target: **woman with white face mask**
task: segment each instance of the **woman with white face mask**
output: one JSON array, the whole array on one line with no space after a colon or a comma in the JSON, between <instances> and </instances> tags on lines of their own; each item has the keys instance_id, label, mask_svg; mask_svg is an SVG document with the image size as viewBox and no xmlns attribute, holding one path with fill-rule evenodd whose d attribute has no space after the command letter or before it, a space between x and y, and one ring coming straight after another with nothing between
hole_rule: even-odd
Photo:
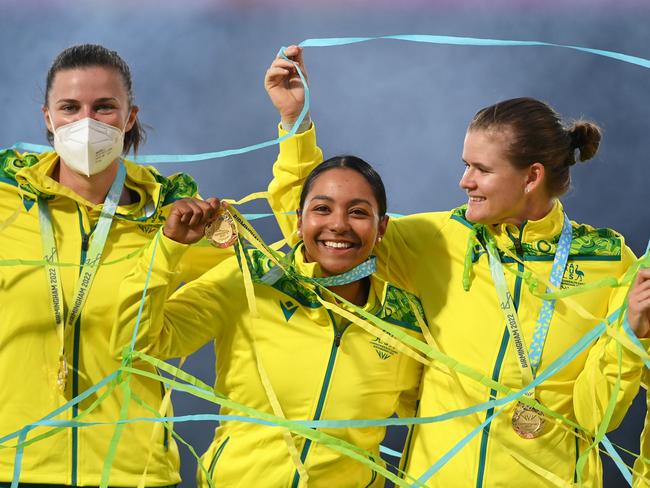
<instances>
[{"instance_id":1,"label":"woman with white face mask","mask_svg":"<svg viewBox=\"0 0 650 488\"><path fill-rule=\"evenodd\" d=\"M601 135L597 125L583 120L567 125L549 105L531 98L509 99L480 110L469 123L462 155L465 171L458 185L467 193L467 204L446 212L424 213L393 220L381 244L376 247L379 274L420 297L435 345L443 353L482 374L482 383L445 367L425 367L418 416L429 417L486 404L485 408L458 418L415 426L403 457L405 471L427 486L519 486L536 487L580 485L594 488L603 484L599 452L588 447L606 416L606 409L612 401L609 429L620 423L637 391L641 374L640 358L604 333L551 377L524 394L574 424L557 423L550 415L523 402L511 401L499 406L486 403L506 396L505 388L515 392L524 388L621 305L625 293L616 293L608 286L594 287L565 300L545 301L536 296L551 282L555 288L576 289L609 277L620 278L636 258L616 231L570 222L559 199L569 189L571 167L596 155ZM281 143L268 198L288 239L294 241L292 216L285 213L297 207L297 194L304 177L322 158L311 122L300 126L298 135ZM281 135L296 121L304 100L303 88L293 63L278 57L266 73L266 88L282 118ZM285 53L304 69L300 47L290 46ZM639 337L646 337L638 319L630 323ZM454 454L446 462L435 465L448 453ZM577 462L587 450L585 462Z\"/></svg>"},{"instance_id":2,"label":"woman with white face mask","mask_svg":"<svg viewBox=\"0 0 650 488\"><path fill-rule=\"evenodd\" d=\"M197 195L196 183L186 174L163 177L152 168L142 167L121 158L126 151L138 149L144 134L137 119L138 107L134 105L129 68L117 53L97 45L80 45L66 49L57 56L48 72L43 113L54 151L37 154L0 151L0 263L12 260L21 264L0 267L0 438L7 436L53 412L115 371L121 363L108 353L112 319L116 309L115 291L137 258L138 250L145 248L169 215L172 202ZM21 486L99 486L114 427L108 424L82 428L71 427L25 447L19 471ZM110 486L137 486L149 451L151 455L147 468L146 486L170 486L179 482L177 447L167 432L144 422L125 425L110 471ZM218 261L215 249L191 248L174 279L176 284L193 279ZM114 392L82 418L87 422L114 423L119 417L122 395ZM160 383L135 376L130 385L147 404L157 409L165 392ZM8 485L14 477L15 449L0 449L0 486ZM58 415L57 419L69 420L85 412L104 390L102 389ZM136 403L129 404L129 417L148 417L150 413ZM217 203L196 201L195 205L210 215ZM30 431L27 440L49 429L38 427Z\"/></svg>"}]
</instances>

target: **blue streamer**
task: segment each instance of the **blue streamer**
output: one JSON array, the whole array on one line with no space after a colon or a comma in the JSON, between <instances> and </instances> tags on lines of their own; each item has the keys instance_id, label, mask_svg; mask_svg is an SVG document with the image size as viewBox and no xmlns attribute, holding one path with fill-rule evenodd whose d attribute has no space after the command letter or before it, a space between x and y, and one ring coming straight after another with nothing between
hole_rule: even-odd
<instances>
[{"instance_id":1,"label":"blue streamer","mask_svg":"<svg viewBox=\"0 0 650 488\"><path fill-rule=\"evenodd\" d=\"M80 394L38 421L28 425L24 428L31 428L42 425L42 422L46 421L55 417L66 411L66 410L79 403L88 397L111 381L116 378L120 370L118 369L103 379ZM22 429L0 438L0 445L14 438L19 437L23 429Z\"/></svg>"},{"instance_id":2,"label":"blue streamer","mask_svg":"<svg viewBox=\"0 0 650 488\"><path fill-rule=\"evenodd\" d=\"M22 444L25 440L28 432L29 432L29 428L25 427L20 432L18 438L19 445L16 451L14 465L14 470L11 488L18 488L24 450Z\"/></svg>"},{"instance_id":3,"label":"blue streamer","mask_svg":"<svg viewBox=\"0 0 650 488\"><path fill-rule=\"evenodd\" d=\"M607 436L604 436L601 442L604 446L606 450L609 454L619 470L625 479L629 484L629 486L632 486L632 476L629 470L618 453L612 445Z\"/></svg>"},{"instance_id":4,"label":"blue streamer","mask_svg":"<svg viewBox=\"0 0 650 488\"><path fill-rule=\"evenodd\" d=\"M429 468L418 478L417 482L411 485L412 488L416 488L427 481L440 469L470 441L480 432L499 414L504 410L501 408L488 417L477 427L471 431L471 432L455 445L443 456Z\"/></svg>"},{"instance_id":5,"label":"blue streamer","mask_svg":"<svg viewBox=\"0 0 650 488\"><path fill-rule=\"evenodd\" d=\"M302 41L298 46L305 47L323 47L340 46L371 41L381 39L445 45L479 46L490 47L521 47L528 46L551 47L574 50L612 59L645 68L650 68L650 60L613 51L538 41L524 41L454 36L426 35L388 35L373 37L315 38ZM294 135L309 110L310 102L310 92L303 74L295 62L294 64L305 88L305 102L302 110L297 120L290 131L281 137L241 148L196 154L132 156L127 158L138 163L160 164L193 162L226 157L246 153L278 144ZM44 152L53 150L50 146L19 142L12 146L12 149L33 152ZM285 47L282 47L278 54L288 60L284 53Z\"/></svg>"},{"instance_id":6,"label":"blue streamer","mask_svg":"<svg viewBox=\"0 0 650 488\"><path fill-rule=\"evenodd\" d=\"M396 458L400 458L402 457L402 453L394 450L386 446L382 445L380 445L380 453Z\"/></svg>"}]
</instances>

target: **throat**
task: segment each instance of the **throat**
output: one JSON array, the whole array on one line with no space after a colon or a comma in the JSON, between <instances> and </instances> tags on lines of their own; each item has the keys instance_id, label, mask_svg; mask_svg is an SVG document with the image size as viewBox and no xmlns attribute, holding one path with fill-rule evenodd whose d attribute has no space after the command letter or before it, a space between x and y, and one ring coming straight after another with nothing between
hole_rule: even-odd
<instances>
[{"instance_id":1,"label":"throat","mask_svg":"<svg viewBox=\"0 0 650 488\"><path fill-rule=\"evenodd\" d=\"M343 285L327 287L328 289L348 301L358 306L362 306L367 303L370 287L370 279L367 277L357 281Z\"/></svg>"},{"instance_id":2,"label":"throat","mask_svg":"<svg viewBox=\"0 0 650 488\"><path fill-rule=\"evenodd\" d=\"M60 162L52 173L52 177L62 185L70 189L86 200L94 205L102 204L104 201L117 174L118 164L114 162L102 172L88 177L77 173L68 168L64 163ZM125 187L122 193L119 203L123 205L131 202L132 196L129 190Z\"/></svg>"}]
</instances>

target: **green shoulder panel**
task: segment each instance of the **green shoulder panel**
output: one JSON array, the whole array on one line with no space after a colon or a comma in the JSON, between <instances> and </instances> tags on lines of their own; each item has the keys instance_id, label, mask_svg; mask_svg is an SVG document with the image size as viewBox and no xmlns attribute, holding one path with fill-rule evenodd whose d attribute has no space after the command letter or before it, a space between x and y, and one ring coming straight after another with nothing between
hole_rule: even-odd
<instances>
[{"instance_id":1,"label":"green shoulder panel","mask_svg":"<svg viewBox=\"0 0 650 488\"><path fill-rule=\"evenodd\" d=\"M570 256L574 258L592 258L596 259L603 258L620 258L622 247L622 239L620 234L613 230L606 228L594 228L588 225L582 224L577 224L572 226L572 241L570 251ZM560 234L558 234L551 239L544 239L529 243L523 243L523 247L525 255L538 257L545 256L554 256L560 239Z\"/></svg>"},{"instance_id":2,"label":"green shoulder panel","mask_svg":"<svg viewBox=\"0 0 650 488\"><path fill-rule=\"evenodd\" d=\"M620 258L622 250L622 236L615 231L607 228L594 228L585 224L573 224L572 229L573 237L570 252L570 256L575 258L612 259ZM554 257L560 238L560 232L551 239L541 239L537 241L521 243L526 257ZM465 219L466 204L453 210L451 218L460 222L467 226L476 230L478 242L475 247L473 261L482 253L482 245L485 241L485 227L480 224L472 224ZM516 252L513 244L511 251Z\"/></svg>"},{"instance_id":3,"label":"green shoulder panel","mask_svg":"<svg viewBox=\"0 0 650 488\"><path fill-rule=\"evenodd\" d=\"M392 285L388 284L384 301L382 308L378 314L378 317L391 323L416 331L421 332L417 317L413 309L416 308L422 320L425 321L425 315L420 300L414 295Z\"/></svg>"},{"instance_id":4,"label":"green shoulder panel","mask_svg":"<svg viewBox=\"0 0 650 488\"><path fill-rule=\"evenodd\" d=\"M38 193L30 184L23 184L19 185L16 179L17 172L23 168L33 166L39 162L41 155L36 153L26 153L20 154L16 151L11 149L0 150L0 181L17 187L19 186L25 191L34 195L38 195Z\"/></svg>"},{"instance_id":5,"label":"green shoulder panel","mask_svg":"<svg viewBox=\"0 0 650 488\"><path fill-rule=\"evenodd\" d=\"M571 255L611 257L620 257L622 254L622 236L612 229L604 228L596 228L586 225L578 225L573 227L573 239L571 247Z\"/></svg>"},{"instance_id":6,"label":"green shoulder panel","mask_svg":"<svg viewBox=\"0 0 650 488\"><path fill-rule=\"evenodd\" d=\"M163 176L153 167L147 166L146 168L155 179L162 186L161 193L161 200L164 207L178 200L185 198L197 197L198 192L198 187L194 179L189 175L185 173L177 173L167 177Z\"/></svg>"}]
</instances>

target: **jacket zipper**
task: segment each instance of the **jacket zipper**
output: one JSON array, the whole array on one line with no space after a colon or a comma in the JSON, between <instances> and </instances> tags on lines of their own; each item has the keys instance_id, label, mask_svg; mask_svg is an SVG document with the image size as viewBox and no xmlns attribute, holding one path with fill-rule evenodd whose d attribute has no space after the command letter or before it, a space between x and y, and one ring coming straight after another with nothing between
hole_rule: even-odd
<instances>
[{"instance_id":1,"label":"jacket zipper","mask_svg":"<svg viewBox=\"0 0 650 488\"><path fill-rule=\"evenodd\" d=\"M483 429L480 446L479 465L477 475L476 488L482 488L485 474L487 450L491 423ZM498 381L500 376L502 366L510 336L507 325L505 325L497 359L493 367L492 378L493 381ZM525 223L521 227L518 238L508 234L514 245L517 256L522 262L524 259L524 254L521 239ZM514 310L518 310L520 299L522 280L520 276L516 276L513 297ZM491 408L486 411L485 420L494 414L494 408ZM491 389L489 400L496 399L497 390ZM523 264L517 262L518 270L524 272Z\"/></svg>"},{"instance_id":2,"label":"jacket zipper","mask_svg":"<svg viewBox=\"0 0 650 488\"><path fill-rule=\"evenodd\" d=\"M80 339L81 313L74 324L73 353L72 378L72 398L78 397L79 392L79 380L78 376L79 356ZM71 482L72 486L77 486L78 470L78 427L72 427L72 451ZM81 236L81 249L79 274L81 274L81 270L87 258L87 254L89 247L89 242L92 231L88 234L84 231L83 218L80 210L78 207L79 225ZM73 418L77 417L79 407L77 402L72 407L72 412Z\"/></svg>"},{"instance_id":3,"label":"jacket zipper","mask_svg":"<svg viewBox=\"0 0 650 488\"><path fill-rule=\"evenodd\" d=\"M340 345L342 335L347 329L347 325L341 332L337 329L335 320L331 312L327 310L329 316L334 330L334 335L327 366L325 374L321 388L317 405L313 420L320 420L326 395L330 384L332 373L338 350ZM301 462L304 464L311 446L311 440L306 438L300 457ZM299 483L299 474L296 468L292 483L292 488L297 488Z\"/></svg>"}]
</instances>

